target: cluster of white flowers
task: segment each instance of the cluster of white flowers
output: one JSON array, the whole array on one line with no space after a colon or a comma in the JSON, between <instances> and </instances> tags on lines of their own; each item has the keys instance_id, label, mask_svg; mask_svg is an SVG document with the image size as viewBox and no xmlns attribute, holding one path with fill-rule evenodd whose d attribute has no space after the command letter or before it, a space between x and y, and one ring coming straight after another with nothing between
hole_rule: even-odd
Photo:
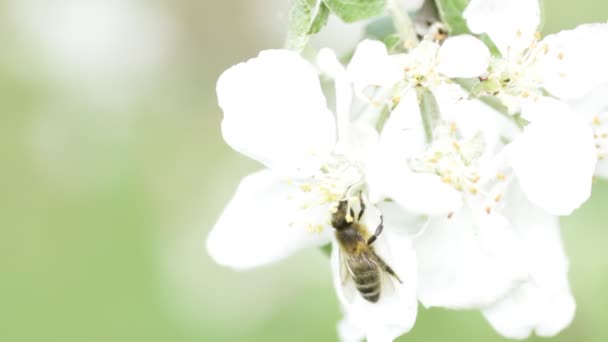
<instances>
[{"instance_id":1,"label":"cluster of white flowers","mask_svg":"<svg viewBox=\"0 0 608 342\"><path fill-rule=\"evenodd\" d=\"M531 0L472 0L463 15L472 33L488 35L499 53L493 53L474 35L428 36L405 53L389 54L383 42L362 40L347 66L343 66L330 49L321 50L312 63L289 50L265 50L255 58L227 69L218 80L217 93L224 116L222 131L226 142L239 152L262 163L267 168L244 178L208 238L207 250L218 263L237 269L248 269L279 260L302 248L333 243L331 260L335 287L345 316L338 329L342 341L390 341L413 328L418 305L456 309L478 309L499 333L509 338L524 338L533 333L552 337L572 321L576 305L568 283L568 262L560 237L559 216L568 215L590 197L593 176L608 176L608 164L603 159L608 153L608 51L601 43L608 41L608 24L589 24L542 38L536 30L540 22L539 2ZM376 304L362 298L340 278L339 246L330 219L340 201L363 201L367 210L361 221L373 232L383 216L384 228L373 249L403 281L393 281L392 291L384 291ZM333 80L336 107L330 110L318 76ZM493 97L505 107L503 114L481 100ZM348 195L353 184L364 193L361 199ZM476 81L475 87L464 89L466 79Z\"/></svg>"}]
</instances>

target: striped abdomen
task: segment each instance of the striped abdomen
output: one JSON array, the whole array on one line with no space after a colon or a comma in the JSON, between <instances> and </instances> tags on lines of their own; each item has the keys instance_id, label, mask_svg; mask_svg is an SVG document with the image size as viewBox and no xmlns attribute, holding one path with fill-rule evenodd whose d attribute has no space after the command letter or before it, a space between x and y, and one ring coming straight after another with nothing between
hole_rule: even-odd
<instances>
[{"instance_id":1,"label":"striped abdomen","mask_svg":"<svg viewBox=\"0 0 608 342\"><path fill-rule=\"evenodd\" d=\"M364 299L374 303L378 301L380 297L381 284L380 275L381 275L378 266L369 260L365 259L358 259L358 260L350 263L350 270L356 287Z\"/></svg>"}]
</instances>

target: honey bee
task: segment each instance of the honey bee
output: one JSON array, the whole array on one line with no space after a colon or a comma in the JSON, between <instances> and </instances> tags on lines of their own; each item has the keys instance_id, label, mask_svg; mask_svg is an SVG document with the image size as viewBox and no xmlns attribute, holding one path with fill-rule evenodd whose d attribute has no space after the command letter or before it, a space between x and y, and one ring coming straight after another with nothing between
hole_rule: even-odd
<instances>
[{"instance_id":1,"label":"honey bee","mask_svg":"<svg viewBox=\"0 0 608 342\"><path fill-rule=\"evenodd\" d=\"M335 235L340 248L339 253L340 257L340 271L343 285L352 279L356 288L362 297L372 303L376 303L380 298L383 285L391 286L391 280L387 275L391 276L401 283L400 279L388 264L383 261L381 257L376 254L372 245L383 231L383 219L380 215L381 221L374 234L370 236L365 225L361 224L360 220L365 210L365 205L359 193L360 210L356 218L347 200L342 200L338 203L337 210L332 214L331 223L335 231Z\"/></svg>"}]
</instances>

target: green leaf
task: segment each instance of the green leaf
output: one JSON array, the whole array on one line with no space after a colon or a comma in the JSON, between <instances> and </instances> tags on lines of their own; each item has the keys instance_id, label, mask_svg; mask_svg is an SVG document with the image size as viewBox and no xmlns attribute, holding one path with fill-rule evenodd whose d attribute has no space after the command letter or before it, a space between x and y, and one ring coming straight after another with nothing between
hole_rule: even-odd
<instances>
[{"instance_id":1,"label":"green leaf","mask_svg":"<svg viewBox=\"0 0 608 342\"><path fill-rule=\"evenodd\" d=\"M377 16L383 13L386 4L386 0L322 0L329 9L345 22L353 22Z\"/></svg>"},{"instance_id":2,"label":"green leaf","mask_svg":"<svg viewBox=\"0 0 608 342\"><path fill-rule=\"evenodd\" d=\"M294 0L289 13L289 20L286 46L290 49L300 51L306 46L309 36L318 32L326 25L330 12L322 0Z\"/></svg>"},{"instance_id":3,"label":"green leaf","mask_svg":"<svg viewBox=\"0 0 608 342\"><path fill-rule=\"evenodd\" d=\"M385 44L386 47L389 52L400 52L402 45L402 41L401 36L397 33L394 25L391 18L387 16L379 17L380 18L375 19L368 24L365 29L365 37L381 41Z\"/></svg>"},{"instance_id":4,"label":"green leaf","mask_svg":"<svg viewBox=\"0 0 608 342\"><path fill-rule=\"evenodd\" d=\"M467 33L471 33L462 15L468 4L471 0L435 0L439 14L442 20L446 25L450 34L455 35Z\"/></svg>"}]
</instances>

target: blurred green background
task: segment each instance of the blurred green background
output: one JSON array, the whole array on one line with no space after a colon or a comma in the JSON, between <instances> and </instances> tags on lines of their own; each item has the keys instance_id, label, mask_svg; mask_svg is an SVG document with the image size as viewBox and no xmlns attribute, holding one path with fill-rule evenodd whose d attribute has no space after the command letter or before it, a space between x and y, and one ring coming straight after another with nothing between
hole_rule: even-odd
<instances>
[{"instance_id":1,"label":"blurred green background","mask_svg":"<svg viewBox=\"0 0 608 342\"><path fill-rule=\"evenodd\" d=\"M255 55L262 49L281 46L286 18L286 0L257 1L18 0L0 2L0 38L4 45L0 54L0 227L0 341L335 341L335 324L340 318L326 258L316 250L305 251L281 263L247 273L236 273L213 264L203 248L206 235L242 177L260 166L231 150L222 140L219 127L221 116L214 94L215 81L223 69ZM607 182L597 181L592 199L573 215L563 220L564 241L571 260L571 279L578 306L575 322L554 341L608 341L608 275ZM421 309L415 328L403 341L502 341L478 313ZM586 22L607 21L608 2L596 0L546 0L544 34Z\"/></svg>"}]
</instances>

